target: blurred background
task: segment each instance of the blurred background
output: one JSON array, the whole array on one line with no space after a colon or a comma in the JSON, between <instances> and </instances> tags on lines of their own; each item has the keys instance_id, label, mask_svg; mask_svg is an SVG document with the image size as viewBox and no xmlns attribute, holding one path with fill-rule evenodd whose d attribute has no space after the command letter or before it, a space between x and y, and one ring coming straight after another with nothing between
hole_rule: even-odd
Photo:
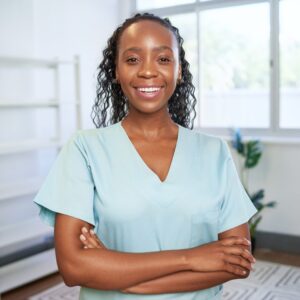
<instances>
[{"instance_id":1,"label":"blurred background","mask_svg":"<svg viewBox=\"0 0 300 300\"><path fill-rule=\"evenodd\" d=\"M184 46L196 89L197 113L194 129L210 134L221 136L231 145L233 129L239 128L245 143L258 139L263 147L259 163L246 176L248 192L264 189L263 204L275 200L277 205L264 210L256 232L257 247L286 253L299 254L300 250L299 214L300 208L299 174L300 166L300 29L300 1L294 0L114 0L107 1L94 0L0 0L0 294L6 295L17 288L36 281L57 271L53 248L53 230L40 222L38 211L32 200L48 172L60 148L76 129L94 128L90 117L91 109L95 96L97 69L108 39L119 24L136 12L152 12L163 17L168 17L184 38ZM241 156L231 147L239 171L243 170Z\"/></svg>"}]
</instances>

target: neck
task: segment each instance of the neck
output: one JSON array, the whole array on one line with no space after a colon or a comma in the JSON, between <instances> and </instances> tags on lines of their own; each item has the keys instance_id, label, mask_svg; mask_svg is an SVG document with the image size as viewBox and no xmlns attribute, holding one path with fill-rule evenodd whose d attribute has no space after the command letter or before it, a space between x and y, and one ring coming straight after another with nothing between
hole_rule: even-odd
<instances>
[{"instance_id":1,"label":"neck","mask_svg":"<svg viewBox=\"0 0 300 300\"><path fill-rule=\"evenodd\" d=\"M127 128L133 133L138 135L156 137L160 136L165 134L176 126L178 126L174 123L169 114L168 111L164 110L154 114L150 114L142 113L134 111L129 112L127 116L122 120L122 125Z\"/></svg>"}]
</instances>

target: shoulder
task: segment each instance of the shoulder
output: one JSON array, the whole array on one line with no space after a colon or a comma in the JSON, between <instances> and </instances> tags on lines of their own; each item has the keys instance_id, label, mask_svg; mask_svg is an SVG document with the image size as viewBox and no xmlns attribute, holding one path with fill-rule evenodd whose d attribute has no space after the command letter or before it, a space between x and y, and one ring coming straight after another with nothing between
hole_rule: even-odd
<instances>
[{"instance_id":1,"label":"shoulder","mask_svg":"<svg viewBox=\"0 0 300 300\"><path fill-rule=\"evenodd\" d=\"M115 135L117 127L117 123L115 123L115 124L100 128L90 129L84 129L78 130L72 135L70 139L80 146L85 145L92 143L97 142L102 139L113 139Z\"/></svg>"},{"instance_id":2,"label":"shoulder","mask_svg":"<svg viewBox=\"0 0 300 300\"><path fill-rule=\"evenodd\" d=\"M207 153L214 157L218 156L222 156L224 158L228 157L229 153L229 147L227 141L220 137L215 135L205 133L198 129L193 129L193 130L186 128L183 127L183 131L186 133L187 139L195 145L199 151Z\"/></svg>"}]
</instances>

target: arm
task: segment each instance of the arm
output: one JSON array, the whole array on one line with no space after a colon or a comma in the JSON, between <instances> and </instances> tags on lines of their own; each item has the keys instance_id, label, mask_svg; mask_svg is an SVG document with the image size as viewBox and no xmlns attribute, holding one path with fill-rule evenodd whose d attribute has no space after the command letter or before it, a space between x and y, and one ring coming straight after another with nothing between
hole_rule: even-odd
<instances>
[{"instance_id":1,"label":"arm","mask_svg":"<svg viewBox=\"0 0 300 300\"><path fill-rule=\"evenodd\" d=\"M80 228L85 225L91 226L84 221L62 214L56 214L55 228L54 232L56 256L59 270L65 282L69 286L77 285L104 290L119 290L146 281L172 273L180 271L190 270L185 258L185 250L173 250L157 252L139 253L128 253L115 251L107 249L84 249L78 237L80 234Z\"/></svg>"},{"instance_id":2,"label":"arm","mask_svg":"<svg viewBox=\"0 0 300 300\"><path fill-rule=\"evenodd\" d=\"M123 290L123 292L141 294L151 294L172 293L205 289L225 282L237 278L246 278L250 271L244 268L239 268L243 270L247 270L245 275L236 275L225 271L207 272L182 271L138 284ZM249 238L248 224L244 224L222 233L219 236L219 240L225 239L232 236L239 236ZM96 235L91 235L82 231L83 235L86 237L86 241L82 241L86 248L102 248L101 242ZM253 261L253 257L249 254L247 259ZM240 247L249 248L248 246L239 245Z\"/></svg>"},{"instance_id":3,"label":"arm","mask_svg":"<svg viewBox=\"0 0 300 300\"><path fill-rule=\"evenodd\" d=\"M132 287L123 290L128 293L145 294L152 294L171 293L192 291L205 289L221 284L230 280L244 278L248 277L249 273L249 270L246 270L246 275L238 275L230 273L225 271L209 272L202 272L184 271L164 276L156 279L141 283ZM250 239L249 231L247 223L241 225L229 230L219 234L219 240L232 236L241 236ZM249 251L251 251L250 246L246 246L240 245ZM255 259L250 262L254 263Z\"/></svg>"}]
</instances>

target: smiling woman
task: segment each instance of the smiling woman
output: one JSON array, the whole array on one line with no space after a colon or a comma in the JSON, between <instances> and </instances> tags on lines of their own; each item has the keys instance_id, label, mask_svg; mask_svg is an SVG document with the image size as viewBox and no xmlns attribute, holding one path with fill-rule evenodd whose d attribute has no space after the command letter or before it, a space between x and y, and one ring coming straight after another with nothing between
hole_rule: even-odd
<instances>
[{"instance_id":1,"label":"smiling woman","mask_svg":"<svg viewBox=\"0 0 300 300\"><path fill-rule=\"evenodd\" d=\"M193 131L193 121L195 117L195 100L192 78L182 45L183 41L177 29L167 20L145 13L126 20L113 34L109 40L99 67L97 96L93 109L93 120L97 129L77 131L62 149L44 184L34 200L40 206L40 216L55 228L55 248L59 270L68 286L81 285L80 299L184 299L221 299L222 283L232 279L247 277L255 260L249 250L249 232L247 222L256 211L238 178L228 146L222 139ZM107 121L108 108L112 114ZM95 230L91 235L87 228Z\"/></svg>"},{"instance_id":2,"label":"smiling woman","mask_svg":"<svg viewBox=\"0 0 300 300\"><path fill-rule=\"evenodd\" d=\"M179 62L179 53L178 44L174 35L170 30L152 21L145 20L133 24L125 30L120 38L118 50L118 55L116 67L116 80L120 83L122 90L130 102L132 108L131 112L136 109L150 113L151 111L160 109L166 106L168 101L174 92L177 82L181 80L181 66ZM137 35L141 38L136 40Z\"/></svg>"}]
</instances>

